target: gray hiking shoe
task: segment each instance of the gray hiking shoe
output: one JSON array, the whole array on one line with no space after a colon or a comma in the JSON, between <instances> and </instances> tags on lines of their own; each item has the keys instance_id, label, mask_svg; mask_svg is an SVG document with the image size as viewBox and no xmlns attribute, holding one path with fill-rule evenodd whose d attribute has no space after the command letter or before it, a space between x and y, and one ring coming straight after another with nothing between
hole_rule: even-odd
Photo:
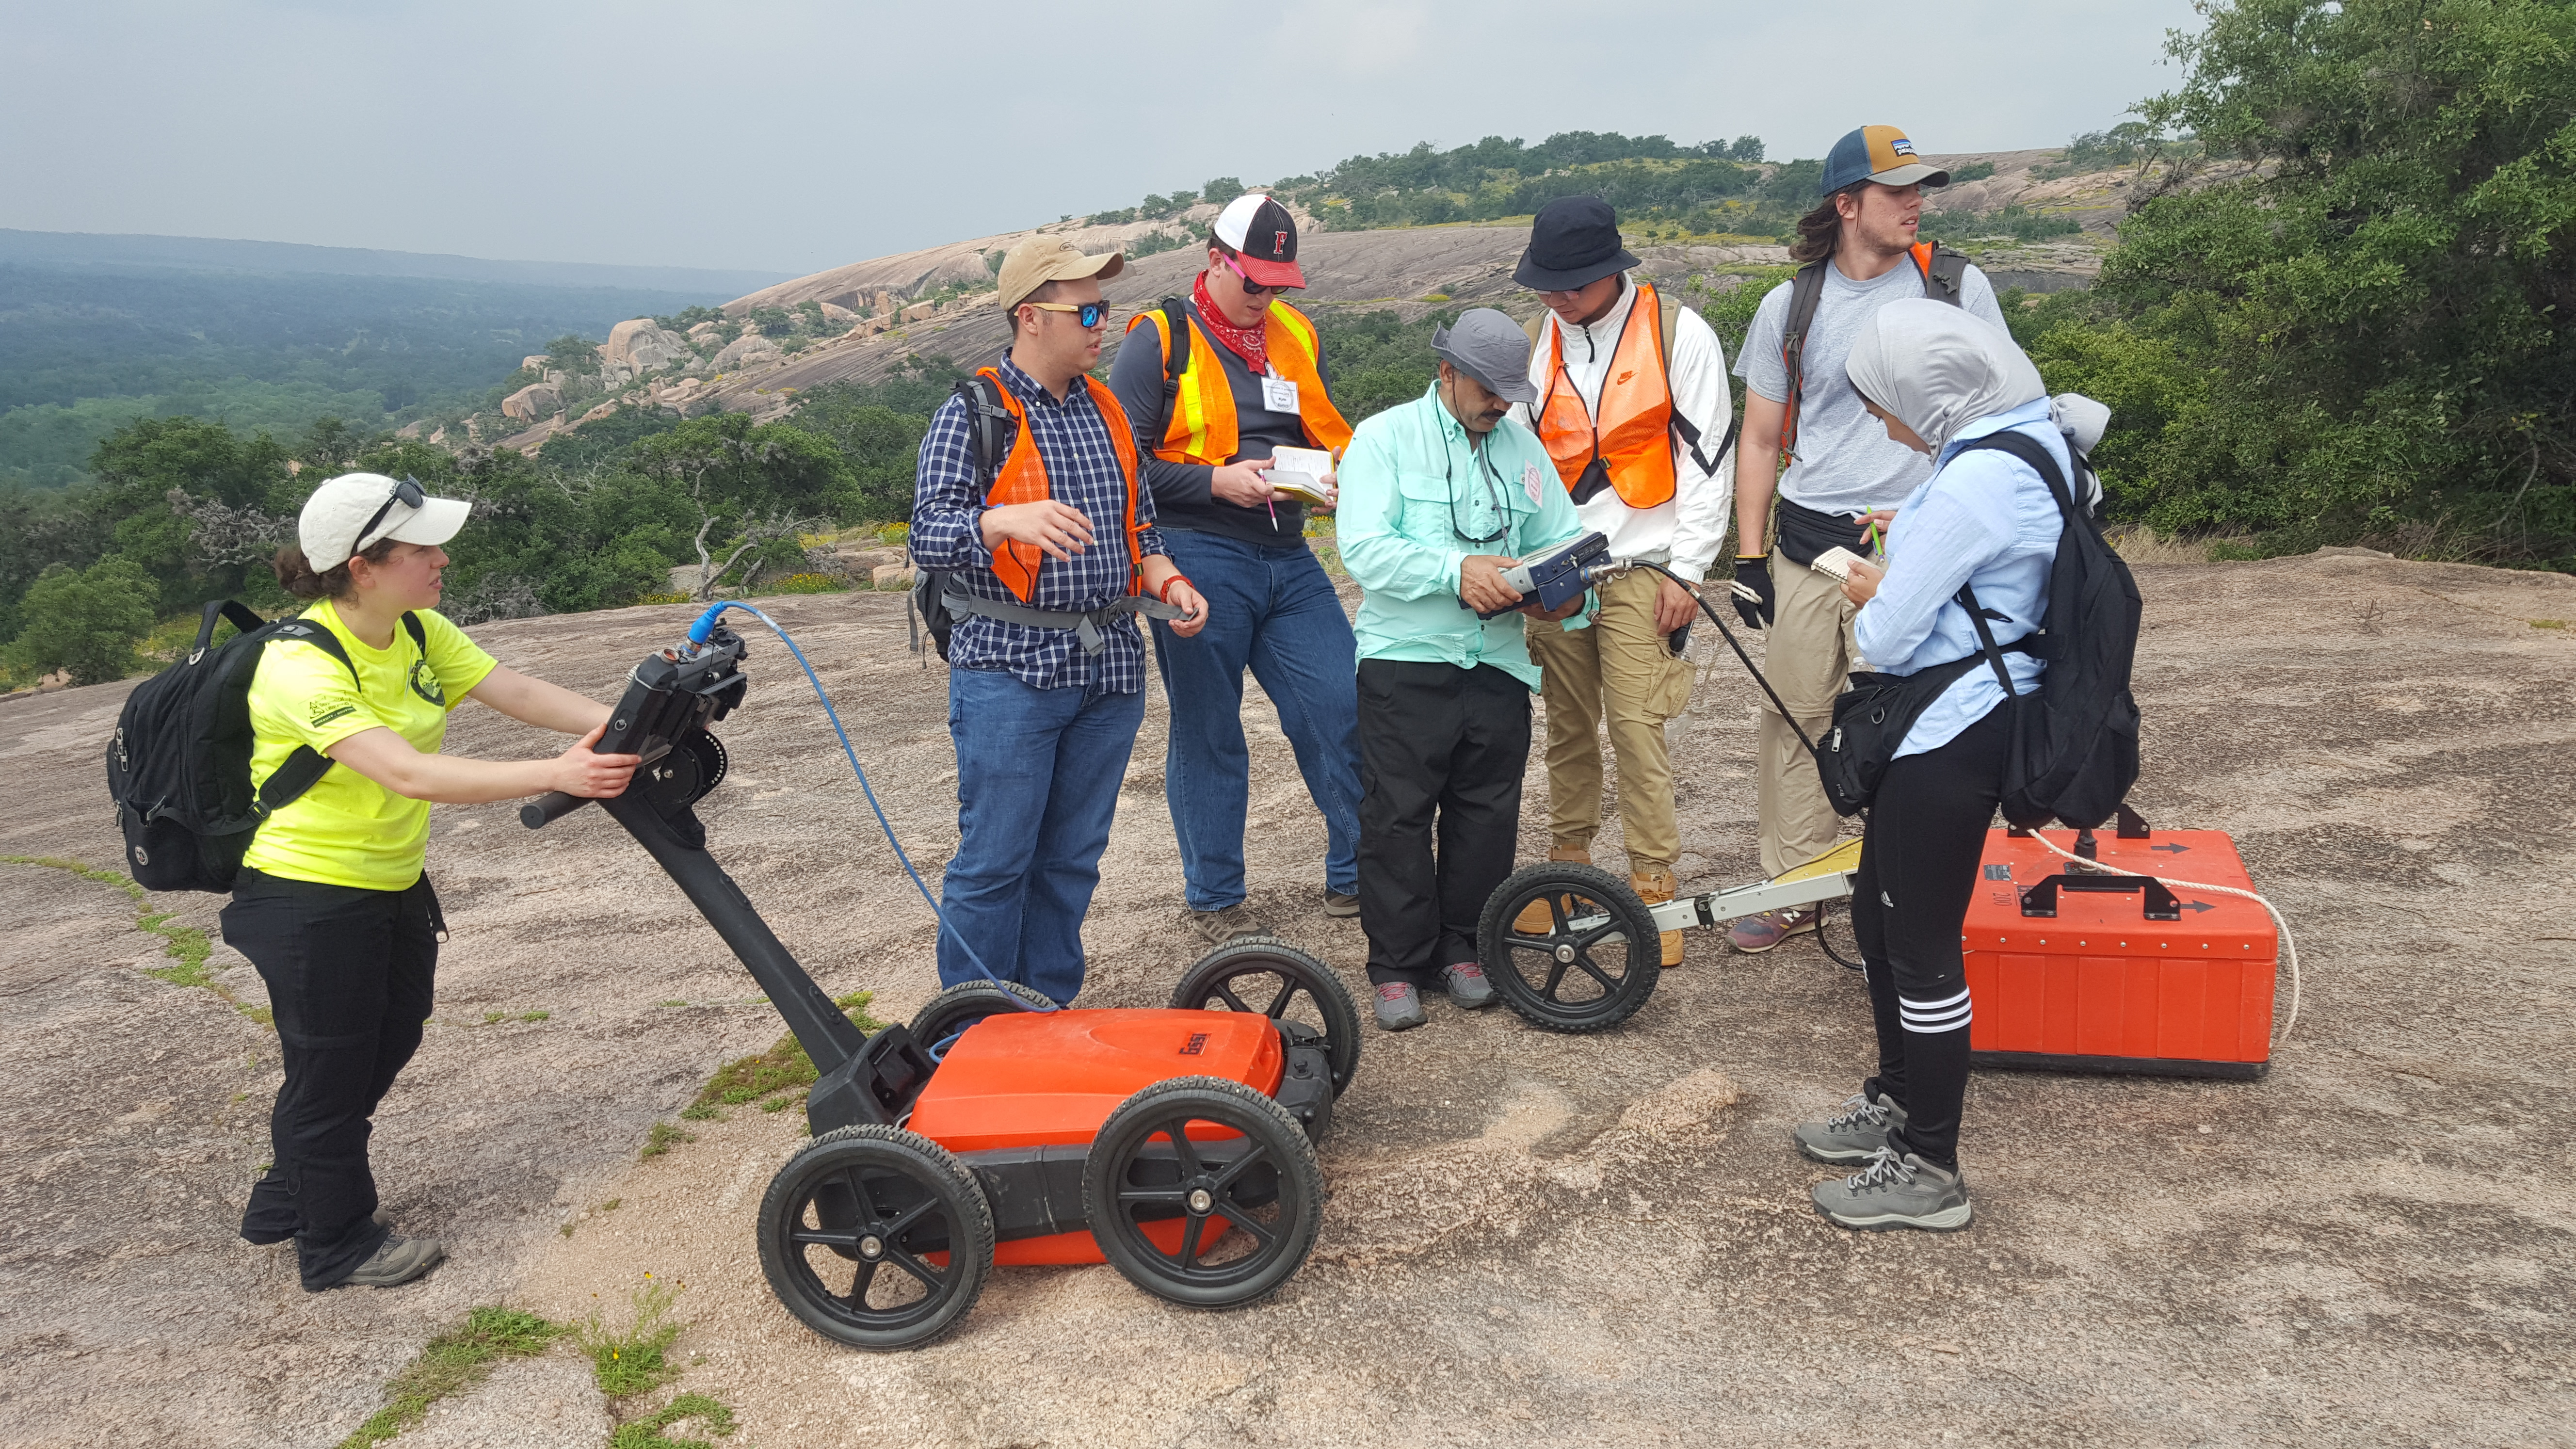
<instances>
[{"instance_id":1,"label":"gray hiking shoe","mask_svg":"<svg viewBox=\"0 0 2576 1449\"><path fill-rule=\"evenodd\" d=\"M1214 911L1199 911L1185 908L1181 915L1191 928L1212 946L1221 946L1237 939L1268 934L1266 926L1247 904L1237 903Z\"/></svg>"},{"instance_id":2,"label":"gray hiking shoe","mask_svg":"<svg viewBox=\"0 0 2576 1449\"><path fill-rule=\"evenodd\" d=\"M442 1262L445 1256L443 1246L435 1239L389 1236L376 1252L343 1280L346 1285L379 1288L396 1286L418 1278Z\"/></svg>"},{"instance_id":3,"label":"gray hiking shoe","mask_svg":"<svg viewBox=\"0 0 2576 1449\"><path fill-rule=\"evenodd\" d=\"M1337 892L1328 888L1324 896L1323 912L1327 917L1346 918L1357 916L1361 910L1358 895Z\"/></svg>"},{"instance_id":4,"label":"gray hiking shoe","mask_svg":"<svg viewBox=\"0 0 2576 1449\"><path fill-rule=\"evenodd\" d=\"M1412 1029L1427 1024L1427 1017L1417 988L1408 982L1384 982L1375 987L1377 1021L1382 1030L1394 1032Z\"/></svg>"},{"instance_id":5,"label":"gray hiking shoe","mask_svg":"<svg viewBox=\"0 0 2576 1449\"><path fill-rule=\"evenodd\" d=\"M1829 1165L1861 1164L1887 1145L1888 1133L1908 1120L1904 1107L1885 1097L1873 1103L1864 1092L1846 1099L1839 1114L1820 1121L1802 1122L1793 1129L1793 1138L1800 1152L1809 1159Z\"/></svg>"},{"instance_id":6,"label":"gray hiking shoe","mask_svg":"<svg viewBox=\"0 0 2576 1449\"><path fill-rule=\"evenodd\" d=\"M1474 962L1461 962L1442 968L1442 976L1447 995L1454 1004L1466 1009L1481 1009L1492 1005L1499 999L1482 966Z\"/></svg>"},{"instance_id":7,"label":"gray hiking shoe","mask_svg":"<svg viewBox=\"0 0 2576 1449\"><path fill-rule=\"evenodd\" d=\"M1919 1229L1946 1231L1967 1227L1973 1210L1962 1174L1933 1167L1910 1152L1899 1156L1892 1148L1881 1147L1861 1173L1816 1184L1810 1192L1817 1210L1838 1226L1861 1230Z\"/></svg>"}]
</instances>

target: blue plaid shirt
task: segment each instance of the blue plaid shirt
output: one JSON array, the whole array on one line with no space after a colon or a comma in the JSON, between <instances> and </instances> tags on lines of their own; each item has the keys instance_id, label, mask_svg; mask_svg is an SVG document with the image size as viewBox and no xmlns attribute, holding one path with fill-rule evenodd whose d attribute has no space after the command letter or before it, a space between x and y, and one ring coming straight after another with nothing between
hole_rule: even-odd
<instances>
[{"instance_id":1,"label":"blue plaid shirt","mask_svg":"<svg viewBox=\"0 0 2576 1449\"><path fill-rule=\"evenodd\" d=\"M1078 379L1061 404L1005 354L998 367L1003 384L1022 404L1048 479L1051 497L1080 511L1093 523L1093 545L1068 561L1048 558L1040 565L1029 606L1052 611L1091 611L1131 593L1131 568L1125 537L1128 485L1105 418ZM909 545L914 563L923 568L954 571L970 596L1021 603L991 568L994 556L979 526L990 485L973 470L967 404L954 395L936 411L921 445ZM1135 615L1119 615L1103 631L1107 643L1099 655L1085 655L1072 631L1036 628L977 615L958 615L949 647L951 667L1003 671L1038 689L1098 686L1111 694L1139 692L1145 679L1142 637ZM1137 504L1146 524L1138 545L1148 557L1168 552L1154 528L1151 492L1139 488Z\"/></svg>"}]
</instances>

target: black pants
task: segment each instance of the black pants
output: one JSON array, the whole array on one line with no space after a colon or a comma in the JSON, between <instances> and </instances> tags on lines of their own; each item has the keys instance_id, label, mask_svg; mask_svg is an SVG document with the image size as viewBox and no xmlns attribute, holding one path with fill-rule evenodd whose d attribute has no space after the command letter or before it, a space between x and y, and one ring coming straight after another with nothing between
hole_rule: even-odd
<instances>
[{"instance_id":1,"label":"black pants","mask_svg":"<svg viewBox=\"0 0 2576 1449\"><path fill-rule=\"evenodd\" d=\"M2008 738L2008 710L2000 706L1944 746L1891 763L1868 818L1851 908L1871 996L1879 1054L1878 1072L1865 1090L1894 1099L1909 1114L1898 1148L1943 1169L1953 1169L1969 1059L1970 1014L1960 934L1998 797Z\"/></svg>"},{"instance_id":2,"label":"black pants","mask_svg":"<svg viewBox=\"0 0 2576 1449\"><path fill-rule=\"evenodd\" d=\"M372 1113L419 1045L432 1002L439 918L435 895L425 876L404 891L376 891L287 879L244 868L221 919L224 939L251 960L268 988L286 1074L271 1113L273 1165L253 1189L241 1231L254 1244L296 1240L303 1287L312 1292L337 1285L381 1246L389 1231L371 1221L379 1202L367 1155Z\"/></svg>"},{"instance_id":3,"label":"black pants","mask_svg":"<svg viewBox=\"0 0 2576 1449\"><path fill-rule=\"evenodd\" d=\"M1440 967L1476 959L1476 928L1487 899L1512 871L1531 737L1530 690L1496 667L1369 659L1357 665L1358 727L1362 756L1358 888L1361 921L1369 941L1368 974L1372 983L1438 984Z\"/></svg>"}]
</instances>

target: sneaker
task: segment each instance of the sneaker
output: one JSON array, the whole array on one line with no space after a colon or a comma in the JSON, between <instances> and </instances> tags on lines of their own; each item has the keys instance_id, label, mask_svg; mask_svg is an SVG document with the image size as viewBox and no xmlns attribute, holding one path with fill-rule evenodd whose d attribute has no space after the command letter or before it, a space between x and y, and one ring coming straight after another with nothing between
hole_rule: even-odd
<instances>
[{"instance_id":1,"label":"sneaker","mask_svg":"<svg viewBox=\"0 0 2576 1449\"><path fill-rule=\"evenodd\" d=\"M1814 909L1791 908L1760 913L1739 920L1729 929L1728 940L1738 952L1758 955L1777 946L1788 936L1803 931L1816 931L1819 913Z\"/></svg>"},{"instance_id":2,"label":"sneaker","mask_svg":"<svg viewBox=\"0 0 2576 1449\"><path fill-rule=\"evenodd\" d=\"M1530 936L1545 936L1553 931L1553 918L1546 899L1542 898L1527 905L1515 919L1513 929L1515 933ZM1552 846L1548 858L1549 862L1590 864L1588 845L1575 847Z\"/></svg>"},{"instance_id":3,"label":"sneaker","mask_svg":"<svg viewBox=\"0 0 2576 1449\"><path fill-rule=\"evenodd\" d=\"M1482 965L1472 962L1461 962L1444 967L1441 973L1448 997L1455 1004L1466 1009L1481 1009L1494 1005L1498 997Z\"/></svg>"},{"instance_id":4,"label":"sneaker","mask_svg":"<svg viewBox=\"0 0 2576 1449\"><path fill-rule=\"evenodd\" d=\"M1967 1226L1973 1211L1961 1173L1934 1168L1910 1152L1900 1156L1892 1147L1883 1147L1871 1156L1863 1172L1814 1185L1810 1193L1818 1211L1838 1226L1859 1230L1920 1229L1949 1232Z\"/></svg>"},{"instance_id":5,"label":"sneaker","mask_svg":"<svg viewBox=\"0 0 2576 1449\"><path fill-rule=\"evenodd\" d=\"M392 1287L417 1279L443 1261L445 1254L442 1245L435 1239L389 1236L374 1254L342 1281L347 1285L367 1287Z\"/></svg>"},{"instance_id":6,"label":"sneaker","mask_svg":"<svg viewBox=\"0 0 2576 1449\"><path fill-rule=\"evenodd\" d=\"M1360 903L1357 894L1337 892L1328 888L1324 895L1323 913L1328 917L1347 918L1359 915Z\"/></svg>"},{"instance_id":7,"label":"sneaker","mask_svg":"<svg viewBox=\"0 0 2576 1449\"><path fill-rule=\"evenodd\" d=\"M1803 1156L1828 1165L1846 1165L1863 1163L1887 1145L1889 1132L1907 1121L1905 1109L1891 1099L1871 1100L1864 1092L1848 1098L1839 1114L1820 1121L1798 1123L1792 1137Z\"/></svg>"},{"instance_id":8,"label":"sneaker","mask_svg":"<svg viewBox=\"0 0 2576 1449\"><path fill-rule=\"evenodd\" d=\"M1427 1024L1427 1017L1418 990L1413 984L1401 982L1386 982L1376 985L1376 1012L1378 1023L1382 1030L1393 1032L1407 1030Z\"/></svg>"},{"instance_id":9,"label":"sneaker","mask_svg":"<svg viewBox=\"0 0 2576 1449\"><path fill-rule=\"evenodd\" d=\"M1181 915L1191 928L1212 946L1221 946L1238 939L1269 934L1264 924L1248 905L1241 902L1212 911L1200 911L1185 908Z\"/></svg>"}]
</instances>

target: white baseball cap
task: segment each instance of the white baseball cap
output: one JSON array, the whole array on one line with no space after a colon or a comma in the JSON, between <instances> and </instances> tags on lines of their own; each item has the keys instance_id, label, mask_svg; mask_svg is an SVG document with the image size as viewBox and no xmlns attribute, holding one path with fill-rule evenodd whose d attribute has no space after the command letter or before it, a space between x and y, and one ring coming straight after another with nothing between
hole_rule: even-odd
<instances>
[{"instance_id":1,"label":"white baseball cap","mask_svg":"<svg viewBox=\"0 0 2576 1449\"><path fill-rule=\"evenodd\" d=\"M438 545L452 539L469 518L469 502L427 496L414 479L360 472L341 475L318 486L299 515L299 540L309 567L318 573L333 569L384 538L420 545Z\"/></svg>"}]
</instances>

